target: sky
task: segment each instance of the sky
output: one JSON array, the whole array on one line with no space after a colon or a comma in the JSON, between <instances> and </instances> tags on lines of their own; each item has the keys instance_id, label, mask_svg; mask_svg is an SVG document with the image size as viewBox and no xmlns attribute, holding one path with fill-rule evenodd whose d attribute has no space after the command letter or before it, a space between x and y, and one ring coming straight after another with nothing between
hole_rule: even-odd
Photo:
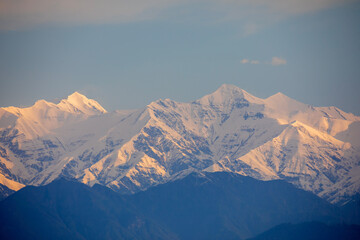
<instances>
[{"instance_id":1,"label":"sky","mask_svg":"<svg viewBox=\"0 0 360 240\"><path fill-rule=\"evenodd\" d=\"M142 108L154 100L168 98L183 102L190 102L214 91L224 83L235 85L258 97L265 98L280 92L299 101L316 106L335 106L360 116L360 1L354 0L185 0L32 0L0 0L0 107L13 106L29 106L39 99L53 100L64 98L76 91L96 100L107 110Z\"/></svg>"}]
</instances>

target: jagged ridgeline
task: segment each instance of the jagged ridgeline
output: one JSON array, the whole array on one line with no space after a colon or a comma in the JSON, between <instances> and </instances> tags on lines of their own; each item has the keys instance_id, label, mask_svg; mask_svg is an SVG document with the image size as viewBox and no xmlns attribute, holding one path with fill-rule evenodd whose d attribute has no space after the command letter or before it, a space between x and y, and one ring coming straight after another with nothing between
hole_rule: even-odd
<instances>
[{"instance_id":1,"label":"jagged ridgeline","mask_svg":"<svg viewBox=\"0 0 360 240\"><path fill-rule=\"evenodd\" d=\"M350 113L346 113L335 107L315 107L298 102L280 93L265 99L258 98L235 86L223 85L218 90L195 101L187 103L176 102L169 99L155 101L141 109L126 111L107 112L100 104L78 93L74 93L57 104L41 100L27 108L8 107L0 109L0 180L2 195L6 196L26 185L45 185L62 176L76 180L89 185L100 184L123 193L134 193L159 184L182 178L193 172L232 172L262 180L283 179L302 189L310 191L330 202L341 204L348 201L360 191L360 118Z\"/></svg>"}]
</instances>

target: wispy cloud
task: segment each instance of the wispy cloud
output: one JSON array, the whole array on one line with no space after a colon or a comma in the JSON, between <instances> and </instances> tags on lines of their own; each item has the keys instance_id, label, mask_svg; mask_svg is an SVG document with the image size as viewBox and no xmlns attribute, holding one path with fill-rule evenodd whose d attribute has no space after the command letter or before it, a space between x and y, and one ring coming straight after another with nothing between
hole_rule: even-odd
<instances>
[{"instance_id":1,"label":"wispy cloud","mask_svg":"<svg viewBox=\"0 0 360 240\"><path fill-rule=\"evenodd\" d=\"M242 64L246 64L250 62L248 59L242 59L241 62Z\"/></svg>"},{"instance_id":2,"label":"wispy cloud","mask_svg":"<svg viewBox=\"0 0 360 240\"><path fill-rule=\"evenodd\" d=\"M273 66L286 65L287 63L287 61L283 58L277 57L273 57L271 61L270 62L268 61L262 62L258 60L243 59L241 60L241 64L269 64Z\"/></svg>"},{"instance_id":3,"label":"wispy cloud","mask_svg":"<svg viewBox=\"0 0 360 240\"><path fill-rule=\"evenodd\" d=\"M119 23L152 19L158 16L160 12L181 1L179 0L91 0L4 0L0 0L0 29L5 30L14 30L30 28L41 25L75 25L92 24Z\"/></svg>"},{"instance_id":4,"label":"wispy cloud","mask_svg":"<svg viewBox=\"0 0 360 240\"><path fill-rule=\"evenodd\" d=\"M242 59L241 62L241 64L260 64L262 63L258 60L252 60L246 59Z\"/></svg>"},{"instance_id":5,"label":"wispy cloud","mask_svg":"<svg viewBox=\"0 0 360 240\"><path fill-rule=\"evenodd\" d=\"M283 65L287 64L287 61L285 59L278 57L273 57L271 61L271 65L276 66Z\"/></svg>"},{"instance_id":6,"label":"wispy cloud","mask_svg":"<svg viewBox=\"0 0 360 240\"><path fill-rule=\"evenodd\" d=\"M223 9L227 9L227 11L242 13L247 12L249 14L259 13L264 14L278 14L282 16L285 15L294 15L317 11L323 9L338 5L344 4L356 1L357 0L211 0L210 2L217 4L219 6L223 6Z\"/></svg>"},{"instance_id":7,"label":"wispy cloud","mask_svg":"<svg viewBox=\"0 0 360 240\"><path fill-rule=\"evenodd\" d=\"M243 35L246 36L252 35L258 32L259 28L259 25L254 23L246 23L243 28L244 32L243 30Z\"/></svg>"},{"instance_id":8,"label":"wispy cloud","mask_svg":"<svg viewBox=\"0 0 360 240\"><path fill-rule=\"evenodd\" d=\"M264 16L269 16L272 18L279 18L316 11L336 5L344 4L356 0L150 0L48 0L0 0L0 29L19 29L30 28L42 25L70 25L93 24L116 23L153 19L163 15L164 11L179 5L191 7L195 5L202 6L203 13L211 15L215 13L222 15L225 19L248 19L252 18L257 19ZM244 26L245 30L245 34L252 34L258 30L259 24L249 23Z\"/></svg>"},{"instance_id":9,"label":"wispy cloud","mask_svg":"<svg viewBox=\"0 0 360 240\"><path fill-rule=\"evenodd\" d=\"M256 60L253 60L249 62L252 64L260 64L260 61Z\"/></svg>"}]
</instances>

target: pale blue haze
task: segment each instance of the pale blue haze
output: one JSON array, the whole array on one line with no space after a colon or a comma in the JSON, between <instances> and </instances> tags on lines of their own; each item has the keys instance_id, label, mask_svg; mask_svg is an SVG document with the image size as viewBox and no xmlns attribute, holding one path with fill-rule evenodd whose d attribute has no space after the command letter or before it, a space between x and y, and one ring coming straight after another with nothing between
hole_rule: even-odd
<instances>
[{"instance_id":1,"label":"pale blue haze","mask_svg":"<svg viewBox=\"0 0 360 240\"><path fill-rule=\"evenodd\" d=\"M287 17L261 27L248 36L244 32L244 20L215 21L209 12L194 7L191 19L179 15L171 17L171 9L167 16L153 19L110 24L89 24L74 26L46 26L12 31L4 30L0 32L0 107L11 106L27 106L33 104L38 98L50 100L63 97L77 91L97 100L108 110L140 108L159 98L169 98L179 101L191 101L211 92L224 83L233 84L259 97L265 98L280 91L299 101L317 106L335 105L346 111L360 115L360 3L356 2L321 10ZM286 59L287 64L276 66L263 63L270 61L275 56ZM260 60L262 64L241 64L242 59Z\"/></svg>"}]
</instances>

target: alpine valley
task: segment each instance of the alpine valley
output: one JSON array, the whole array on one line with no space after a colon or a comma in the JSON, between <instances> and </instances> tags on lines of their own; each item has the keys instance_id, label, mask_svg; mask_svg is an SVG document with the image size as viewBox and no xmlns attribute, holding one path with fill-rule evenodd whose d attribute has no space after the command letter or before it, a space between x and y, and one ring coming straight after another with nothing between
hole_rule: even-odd
<instances>
[{"instance_id":1,"label":"alpine valley","mask_svg":"<svg viewBox=\"0 0 360 240\"><path fill-rule=\"evenodd\" d=\"M230 172L266 181L273 180L283 180L290 183L296 187L311 192L333 204L343 205L355 198L360 191L360 117L345 112L335 107L315 107L301 103L280 93L265 99L258 98L235 86L223 84L218 90L195 101L188 103L175 102L169 99L154 101L142 109L108 112L98 103L76 92L57 103L40 100L28 108L10 107L0 108L0 190L3 198L27 185L39 186L46 185L61 177L78 181L91 186L95 184L106 186L117 192L129 194L140 192L154 186L182 179L191 174L208 174L208 172Z\"/></svg>"}]
</instances>

